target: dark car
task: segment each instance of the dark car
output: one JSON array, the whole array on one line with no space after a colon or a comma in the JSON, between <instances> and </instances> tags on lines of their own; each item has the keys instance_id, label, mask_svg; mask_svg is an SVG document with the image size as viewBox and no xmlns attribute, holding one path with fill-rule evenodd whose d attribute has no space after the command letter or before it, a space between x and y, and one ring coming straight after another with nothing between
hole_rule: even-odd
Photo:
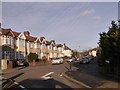
<instances>
[{"instance_id":1,"label":"dark car","mask_svg":"<svg viewBox=\"0 0 120 90\"><path fill-rule=\"evenodd\" d=\"M15 59L17 60L13 60L13 67L26 66L26 67L29 66L29 62L28 64L27 60L21 59Z\"/></svg>"}]
</instances>

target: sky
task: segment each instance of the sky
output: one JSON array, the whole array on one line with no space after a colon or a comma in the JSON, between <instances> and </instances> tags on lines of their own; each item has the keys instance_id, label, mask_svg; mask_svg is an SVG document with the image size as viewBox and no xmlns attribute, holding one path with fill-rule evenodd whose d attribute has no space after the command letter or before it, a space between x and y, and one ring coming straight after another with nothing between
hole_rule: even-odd
<instances>
[{"instance_id":1,"label":"sky","mask_svg":"<svg viewBox=\"0 0 120 90\"><path fill-rule=\"evenodd\" d=\"M118 2L120 0L0 0L3 2Z\"/></svg>"},{"instance_id":2,"label":"sky","mask_svg":"<svg viewBox=\"0 0 120 90\"><path fill-rule=\"evenodd\" d=\"M2 20L2 4L0 0L0 23Z\"/></svg>"},{"instance_id":3,"label":"sky","mask_svg":"<svg viewBox=\"0 0 120 90\"><path fill-rule=\"evenodd\" d=\"M70 48L74 50L75 49L82 51L88 49L98 46L99 37L99 33L105 31L107 31L111 24L112 19L113 20L117 20L118 18L118 3L116 2L2 2L2 27L5 28L10 28L14 31L21 32L25 31L29 31L32 36L42 37L43 36L48 40L55 40L57 44L58 43L62 43L60 44L66 43Z\"/></svg>"}]
</instances>

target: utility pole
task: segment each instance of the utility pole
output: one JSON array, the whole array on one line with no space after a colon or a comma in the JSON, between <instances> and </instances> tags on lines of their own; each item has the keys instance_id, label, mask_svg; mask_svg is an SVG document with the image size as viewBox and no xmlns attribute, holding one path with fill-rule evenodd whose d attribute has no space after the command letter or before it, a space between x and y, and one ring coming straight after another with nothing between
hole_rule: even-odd
<instances>
[{"instance_id":1,"label":"utility pole","mask_svg":"<svg viewBox=\"0 0 120 90\"><path fill-rule=\"evenodd\" d=\"M80 46L78 46L79 58L80 56Z\"/></svg>"}]
</instances>

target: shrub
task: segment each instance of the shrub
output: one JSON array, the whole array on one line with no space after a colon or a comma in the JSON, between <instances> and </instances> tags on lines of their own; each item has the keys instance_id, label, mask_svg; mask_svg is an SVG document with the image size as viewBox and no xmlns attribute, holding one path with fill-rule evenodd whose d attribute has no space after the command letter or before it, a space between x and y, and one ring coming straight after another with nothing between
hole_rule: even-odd
<instances>
[{"instance_id":1,"label":"shrub","mask_svg":"<svg viewBox=\"0 0 120 90\"><path fill-rule=\"evenodd\" d=\"M64 60L70 58L68 56L64 56L63 58Z\"/></svg>"},{"instance_id":2,"label":"shrub","mask_svg":"<svg viewBox=\"0 0 120 90\"><path fill-rule=\"evenodd\" d=\"M30 53L28 56L28 61L31 62L34 60L36 61L38 59L38 55L35 53Z\"/></svg>"}]
</instances>

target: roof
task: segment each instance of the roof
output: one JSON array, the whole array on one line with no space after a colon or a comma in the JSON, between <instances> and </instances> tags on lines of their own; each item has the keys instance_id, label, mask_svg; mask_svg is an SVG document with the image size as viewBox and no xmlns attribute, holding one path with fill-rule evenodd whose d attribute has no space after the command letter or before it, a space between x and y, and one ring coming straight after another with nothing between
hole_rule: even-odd
<instances>
[{"instance_id":1,"label":"roof","mask_svg":"<svg viewBox=\"0 0 120 90\"><path fill-rule=\"evenodd\" d=\"M51 44L49 40L48 42L46 39L46 44L49 45Z\"/></svg>"},{"instance_id":2,"label":"roof","mask_svg":"<svg viewBox=\"0 0 120 90\"><path fill-rule=\"evenodd\" d=\"M18 37L20 33L13 31L9 28L6 29L2 28L2 35L5 35L14 37Z\"/></svg>"},{"instance_id":3,"label":"roof","mask_svg":"<svg viewBox=\"0 0 120 90\"><path fill-rule=\"evenodd\" d=\"M64 46L61 44L57 44L56 45L55 40L47 41L49 40L45 40L44 41L45 37L39 37L41 38L30 36L30 32L28 31L24 31L23 33L19 32L21 33L13 31L12 30L11 28L6 28L8 29L1 28L2 35L10 36L14 37L18 37L20 34L24 34L27 40L30 41L34 42L35 41L39 43L43 42L42 43L44 44L49 45L53 44L51 45L55 46L60 47ZM66 46L65 49L67 49L72 50Z\"/></svg>"},{"instance_id":4,"label":"roof","mask_svg":"<svg viewBox=\"0 0 120 90\"><path fill-rule=\"evenodd\" d=\"M27 36L25 36L28 41L36 41L37 37Z\"/></svg>"},{"instance_id":5,"label":"roof","mask_svg":"<svg viewBox=\"0 0 120 90\"><path fill-rule=\"evenodd\" d=\"M38 42L36 43L41 43L40 39L37 37L36 41Z\"/></svg>"},{"instance_id":6,"label":"roof","mask_svg":"<svg viewBox=\"0 0 120 90\"><path fill-rule=\"evenodd\" d=\"M2 28L2 35L5 35L15 37L15 35L14 35L12 30L9 28L6 29Z\"/></svg>"},{"instance_id":7,"label":"roof","mask_svg":"<svg viewBox=\"0 0 120 90\"><path fill-rule=\"evenodd\" d=\"M31 42L36 41L37 37L34 37L30 36L30 35L29 31L24 31L23 33L28 41L33 41Z\"/></svg>"},{"instance_id":8,"label":"roof","mask_svg":"<svg viewBox=\"0 0 120 90\"><path fill-rule=\"evenodd\" d=\"M3 35L7 35L11 30L10 28L6 29L2 28L2 33Z\"/></svg>"},{"instance_id":9,"label":"roof","mask_svg":"<svg viewBox=\"0 0 120 90\"><path fill-rule=\"evenodd\" d=\"M92 48L94 49L90 49L89 52L94 51L95 51L99 48Z\"/></svg>"},{"instance_id":10,"label":"roof","mask_svg":"<svg viewBox=\"0 0 120 90\"><path fill-rule=\"evenodd\" d=\"M67 50L71 50L69 47L65 45L64 49Z\"/></svg>"},{"instance_id":11,"label":"roof","mask_svg":"<svg viewBox=\"0 0 120 90\"><path fill-rule=\"evenodd\" d=\"M20 33L13 31L12 31L16 38L17 37L18 37Z\"/></svg>"},{"instance_id":12,"label":"roof","mask_svg":"<svg viewBox=\"0 0 120 90\"><path fill-rule=\"evenodd\" d=\"M42 42L45 38L46 37L40 37L40 41Z\"/></svg>"},{"instance_id":13,"label":"roof","mask_svg":"<svg viewBox=\"0 0 120 90\"><path fill-rule=\"evenodd\" d=\"M52 41L55 45L55 40L51 40L50 43L52 43Z\"/></svg>"},{"instance_id":14,"label":"roof","mask_svg":"<svg viewBox=\"0 0 120 90\"><path fill-rule=\"evenodd\" d=\"M64 45L60 44L57 44L57 47L62 47Z\"/></svg>"}]
</instances>

